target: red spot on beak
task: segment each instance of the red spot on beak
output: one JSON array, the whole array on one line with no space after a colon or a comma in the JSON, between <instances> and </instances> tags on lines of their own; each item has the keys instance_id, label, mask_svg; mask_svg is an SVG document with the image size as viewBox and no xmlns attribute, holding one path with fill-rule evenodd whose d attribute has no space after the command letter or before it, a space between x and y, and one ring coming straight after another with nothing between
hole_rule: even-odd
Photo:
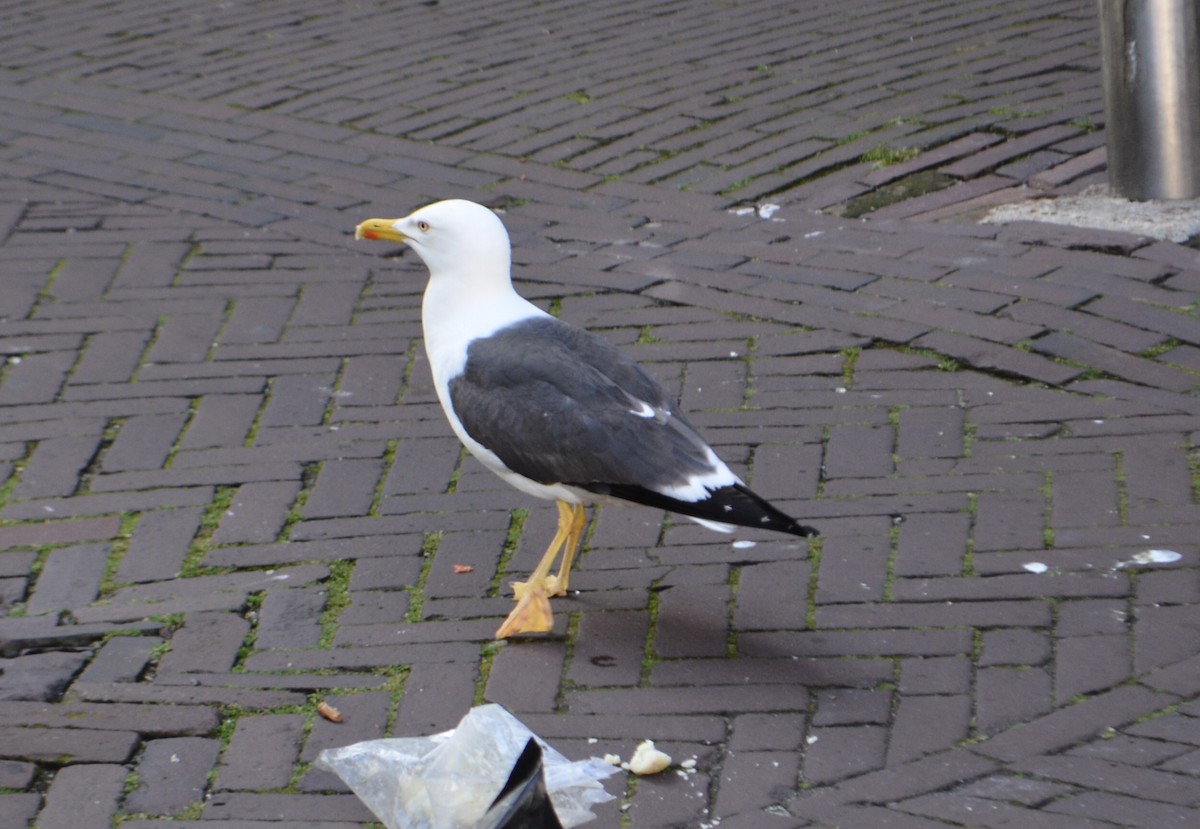
<instances>
[{"instance_id":1,"label":"red spot on beak","mask_svg":"<svg viewBox=\"0 0 1200 829\"><path fill-rule=\"evenodd\" d=\"M372 230L367 230L362 233L363 237L369 240L378 240L379 236L377 232Z\"/></svg>"}]
</instances>

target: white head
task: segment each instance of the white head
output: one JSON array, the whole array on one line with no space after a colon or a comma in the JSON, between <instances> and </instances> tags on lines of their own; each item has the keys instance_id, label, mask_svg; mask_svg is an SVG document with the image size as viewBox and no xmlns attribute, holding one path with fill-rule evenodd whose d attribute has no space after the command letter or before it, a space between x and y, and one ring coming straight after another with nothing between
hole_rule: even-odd
<instances>
[{"instance_id":1,"label":"white head","mask_svg":"<svg viewBox=\"0 0 1200 829\"><path fill-rule=\"evenodd\" d=\"M355 238L407 243L428 267L432 281L450 278L466 287L469 282L480 288L492 285L499 279L505 287L510 286L510 244L507 232L499 217L490 209L468 200L453 199L436 202L418 209L406 217L398 219L369 219L356 226Z\"/></svg>"}]
</instances>

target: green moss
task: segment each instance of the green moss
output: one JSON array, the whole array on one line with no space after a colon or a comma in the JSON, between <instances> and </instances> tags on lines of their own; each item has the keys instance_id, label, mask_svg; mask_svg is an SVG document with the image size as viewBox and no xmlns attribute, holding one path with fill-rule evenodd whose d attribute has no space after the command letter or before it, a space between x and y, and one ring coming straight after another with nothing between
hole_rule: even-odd
<instances>
[{"instance_id":1,"label":"green moss","mask_svg":"<svg viewBox=\"0 0 1200 829\"><path fill-rule=\"evenodd\" d=\"M326 606L320 618L322 633L318 644L319 648L327 649L332 647L339 629L338 620L340 615L350 603L349 584L356 564L355 560L340 560L329 563L330 574L324 583L326 591Z\"/></svg>"},{"instance_id":2,"label":"green moss","mask_svg":"<svg viewBox=\"0 0 1200 829\"><path fill-rule=\"evenodd\" d=\"M419 622L423 617L423 607L425 598L424 589L427 583L434 559L443 536L441 531L427 532L424 536L422 546L423 565L417 584L406 588L410 595L410 607L405 616L405 621L411 623Z\"/></svg>"},{"instance_id":3,"label":"green moss","mask_svg":"<svg viewBox=\"0 0 1200 829\"><path fill-rule=\"evenodd\" d=\"M818 536L809 539L809 558L811 569L807 594L806 627L811 630L815 630L817 626L816 616L818 607L817 602L817 595L819 587L820 567L823 551L823 539Z\"/></svg>"},{"instance_id":4,"label":"green moss","mask_svg":"<svg viewBox=\"0 0 1200 829\"><path fill-rule=\"evenodd\" d=\"M512 511L510 522L503 550L494 575L489 584L487 595L491 597L497 597L502 594L504 581L510 561L515 554L530 510L526 508L520 508Z\"/></svg>"},{"instance_id":5,"label":"green moss","mask_svg":"<svg viewBox=\"0 0 1200 829\"><path fill-rule=\"evenodd\" d=\"M871 164L878 169L904 162L916 157L920 153L920 149L915 147L895 147L885 144L871 149L862 155L860 161Z\"/></svg>"},{"instance_id":6,"label":"green moss","mask_svg":"<svg viewBox=\"0 0 1200 829\"><path fill-rule=\"evenodd\" d=\"M848 201L840 212L847 218L857 218L887 206L946 188L955 184L958 180L952 176L931 170L917 172L885 185ZM870 161L865 154L863 160Z\"/></svg>"}]
</instances>

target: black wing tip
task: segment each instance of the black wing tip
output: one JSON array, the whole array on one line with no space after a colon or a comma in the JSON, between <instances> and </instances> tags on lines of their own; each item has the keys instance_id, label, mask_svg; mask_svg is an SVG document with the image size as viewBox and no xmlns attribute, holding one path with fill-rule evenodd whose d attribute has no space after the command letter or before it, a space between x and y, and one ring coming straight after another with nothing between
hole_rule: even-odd
<instances>
[{"instance_id":1,"label":"black wing tip","mask_svg":"<svg viewBox=\"0 0 1200 829\"><path fill-rule=\"evenodd\" d=\"M695 502L682 501L639 486L591 483L593 484L572 484L594 493L648 506L661 508L684 515L721 523L752 528L761 528L803 537L812 537L820 534L816 528L798 522L740 483L711 491L707 499Z\"/></svg>"},{"instance_id":2,"label":"black wing tip","mask_svg":"<svg viewBox=\"0 0 1200 829\"><path fill-rule=\"evenodd\" d=\"M820 532L815 528L810 526L797 523L793 523L790 527L786 528L784 531L797 536L806 537L820 537Z\"/></svg>"}]
</instances>

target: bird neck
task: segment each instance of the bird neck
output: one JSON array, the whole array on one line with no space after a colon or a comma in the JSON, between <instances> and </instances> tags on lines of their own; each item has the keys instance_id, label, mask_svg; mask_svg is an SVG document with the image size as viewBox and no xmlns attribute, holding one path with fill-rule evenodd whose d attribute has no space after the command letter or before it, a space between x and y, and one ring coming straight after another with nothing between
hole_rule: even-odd
<instances>
[{"instance_id":1,"label":"bird neck","mask_svg":"<svg viewBox=\"0 0 1200 829\"><path fill-rule=\"evenodd\" d=\"M502 278L494 273L488 278L457 278L447 273L431 278L424 293L422 308L422 322L425 346L436 381L443 383L463 370L467 345L474 339L490 336L498 330L521 320L546 314L542 310L517 294L506 275Z\"/></svg>"}]
</instances>

